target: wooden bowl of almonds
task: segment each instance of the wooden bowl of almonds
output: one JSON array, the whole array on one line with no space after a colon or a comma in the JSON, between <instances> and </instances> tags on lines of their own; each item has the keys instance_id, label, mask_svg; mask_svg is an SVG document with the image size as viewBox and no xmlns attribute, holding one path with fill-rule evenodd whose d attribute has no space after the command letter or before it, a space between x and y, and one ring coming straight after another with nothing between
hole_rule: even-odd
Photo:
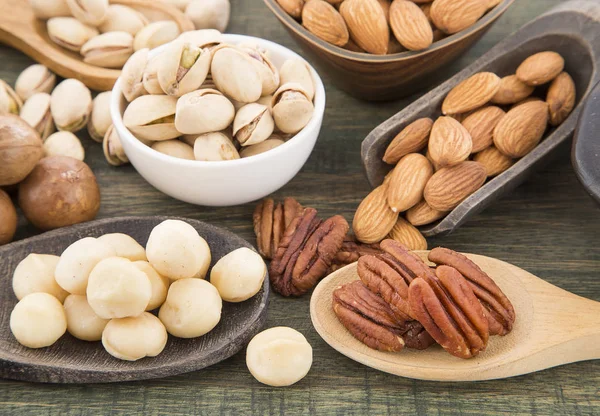
<instances>
[{"instance_id":1,"label":"wooden bowl of almonds","mask_svg":"<svg viewBox=\"0 0 600 416\"><path fill-rule=\"evenodd\" d=\"M433 74L463 53L491 27L515 0L392 0L264 0L266 4L321 71L329 74L332 81L341 89L358 98L375 101L390 100L409 95L435 82Z\"/></svg>"}]
</instances>

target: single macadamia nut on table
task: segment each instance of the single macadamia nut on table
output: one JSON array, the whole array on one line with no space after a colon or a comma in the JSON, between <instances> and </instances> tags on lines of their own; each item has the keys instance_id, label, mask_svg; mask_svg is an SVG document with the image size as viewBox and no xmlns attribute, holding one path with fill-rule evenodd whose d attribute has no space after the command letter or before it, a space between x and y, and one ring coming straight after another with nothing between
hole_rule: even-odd
<instances>
[{"instance_id":1,"label":"single macadamia nut on table","mask_svg":"<svg viewBox=\"0 0 600 416\"><path fill-rule=\"evenodd\" d=\"M62 303L52 295L42 292L29 294L19 301L11 313L10 322L10 327L13 334L19 343L30 348L41 348L49 346L53 344L66 332L67 326L67 322L65 312Z\"/></svg>"},{"instance_id":2,"label":"single macadamia nut on table","mask_svg":"<svg viewBox=\"0 0 600 416\"><path fill-rule=\"evenodd\" d=\"M154 228L150 234L146 247L146 253L149 262L157 272L173 280L188 278L198 278L202 279L206 276L211 260L211 253L208 244L198 233L194 227L180 220L166 220Z\"/></svg>"},{"instance_id":3,"label":"single macadamia nut on table","mask_svg":"<svg viewBox=\"0 0 600 416\"><path fill-rule=\"evenodd\" d=\"M221 317L222 301L217 289L207 281L199 279L182 279L171 284L166 300L159 312L159 317L171 335L182 338L193 338L201 336L212 330L219 322Z\"/></svg>"},{"instance_id":4,"label":"single macadamia nut on table","mask_svg":"<svg viewBox=\"0 0 600 416\"><path fill-rule=\"evenodd\" d=\"M36 254L32 253L20 262L14 271L12 283L14 293L19 300L32 293L42 292L47 293L55 297L62 303L69 294L69 293L59 286L55 279L55 271L60 258L54 255Z\"/></svg>"},{"instance_id":5,"label":"single macadamia nut on table","mask_svg":"<svg viewBox=\"0 0 600 416\"><path fill-rule=\"evenodd\" d=\"M113 247L116 253L116 256L128 259L132 261L146 260L146 255L144 247L141 245L134 239L130 236L122 233L110 233L98 237L98 241L104 242Z\"/></svg>"},{"instance_id":6,"label":"single macadamia nut on table","mask_svg":"<svg viewBox=\"0 0 600 416\"><path fill-rule=\"evenodd\" d=\"M18 220L16 210L8 194L0 188L0 218L2 219L0 222L0 246L11 242L16 231Z\"/></svg>"},{"instance_id":7,"label":"single macadamia nut on table","mask_svg":"<svg viewBox=\"0 0 600 416\"><path fill-rule=\"evenodd\" d=\"M87 299L94 312L103 319L122 318L140 315L147 307L152 295L152 285L147 275L127 259L118 257L110 257L99 262L90 273L87 289Z\"/></svg>"},{"instance_id":8,"label":"single macadamia nut on table","mask_svg":"<svg viewBox=\"0 0 600 416\"><path fill-rule=\"evenodd\" d=\"M116 358L129 361L134 361L146 357L154 357L161 353L166 345L168 336L164 326L158 318L147 312L135 317L112 319L107 325L102 335L102 343L107 352Z\"/></svg>"},{"instance_id":9,"label":"single macadamia nut on table","mask_svg":"<svg viewBox=\"0 0 600 416\"><path fill-rule=\"evenodd\" d=\"M62 254L56 266L55 275L56 281L63 289L72 294L85 295L88 283L89 276L93 268L102 260L116 255L114 248L108 244L91 237L86 237L70 245Z\"/></svg>"},{"instance_id":10,"label":"single macadamia nut on table","mask_svg":"<svg viewBox=\"0 0 600 416\"><path fill-rule=\"evenodd\" d=\"M257 334L248 345L246 355L246 364L252 375L260 382L267 385L276 387L292 385L306 376L312 366L312 348L306 339L300 332L288 327L274 327Z\"/></svg>"},{"instance_id":11,"label":"single macadamia nut on table","mask_svg":"<svg viewBox=\"0 0 600 416\"><path fill-rule=\"evenodd\" d=\"M70 334L76 338L86 341L97 341L101 340L103 331L110 320L98 317L89 304L86 297L81 295L70 295L64 300L64 305L67 321L67 329Z\"/></svg>"},{"instance_id":12,"label":"single macadamia nut on table","mask_svg":"<svg viewBox=\"0 0 600 416\"><path fill-rule=\"evenodd\" d=\"M216 287L222 299L229 302L241 302L250 298L259 292L263 284L267 269L265 263L259 254L248 248L243 247L233 251L220 259L214 266L211 271L210 278L211 283Z\"/></svg>"},{"instance_id":13,"label":"single macadamia nut on table","mask_svg":"<svg viewBox=\"0 0 600 416\"><path fill-rule=\"evenodd\" d=\"M151 296L148 304L145 311L151 311L161 306L166 299L170 284L170 280L166 277L160 274L146 261L135 261L133 264L140 270L146 274L151 284Z\"/></svg>"},{"instance_id":14,"label":"single macadamia nut on table","mask_svg":"<svg viewBox=\"0 0 600 416\"><path fill-rule=\"evenodd\" d=\"M85 157L85 151L78 137L72 133L67 131L61 131L50 135L43 144L46 156L64 156L73 158L78 160L83 161Z\"/></svg>"}]
</instances>

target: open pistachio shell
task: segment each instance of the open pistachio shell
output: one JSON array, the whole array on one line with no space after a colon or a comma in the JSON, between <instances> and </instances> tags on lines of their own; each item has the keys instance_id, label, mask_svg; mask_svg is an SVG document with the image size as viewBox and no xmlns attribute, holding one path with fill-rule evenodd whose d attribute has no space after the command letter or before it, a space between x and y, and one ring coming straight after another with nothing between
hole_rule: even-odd
<instances>
[{"instance_id":1,"label":"open pistachio shell","mask_svg":"<svg viewBox=\"0 0 600 416\"><path fill-rule=\"evenodd\" d=\"M104 21L97 28L103 33L117 31L124 31L134 36L149 23L148 22L144 15L130 7L118 4L113 4L108 7Z\"/></svg>"},{"instance_id":2,"label":"open pistachio shell","mask_svg":"<svg viewBox=\"0 0 600 416\"><path fill-rule=\"evenodd\" d=\"M71 12L67 4L66 0L29 0L29 4L31 7L35 16L37 19L46 20L53 17L64 17L71 16Z\"/></svg>"},{"instance_id":3,"label":"open pistachio shell","mask_svg":"<svg viewBox=\"0 0 600 416\"><path fill-rule=\"evenodd\" d=\"M158 81L158 77L157 72L158 67L162 54L160 54L150 59L147 64L144 70L142 78L143 87L149 94L160 95L165 94L160 85Z\"/></svg>"},{"instance_id":4,"label":"open pistachio shell","mask_svg":"<svg viewBox=\"0 0 600 416\"><path fill-rule=\"evenodd\" d=\"M145 48L152 49L169 42L173 40L179 36L180 30L177 24L173 21L157 21L147 25L136 34L133 45L135 51Z\"/></svg>"},{"instance_id":5,"label":"open pistachio shell","mask_svg":"<svg viewBox=\"0 0 600 416\"><path fill-rule=\"evenodd\" d=\"M253 156L262 153L266 152L281 145L281 144L285 143L282 139L270 138L263 142L243 148L240 153L241 158L245 158Z\"/></svg>"},{"instance_id":6,"label":"open pistachio shell","mask_svg":"<svg viewBox=\"0 0 600 416\"><path fill-rule=\"evenodd\" d=\"M221 32L215 29L201 29L203 30L188 31L183 33L179 35L178 40L192 44L197 47L205 49L212 49L216 47L224 42L223 36Z\"/></svg>"},{"instance_id":7,"label":"open pistachio shell","mask_svg":"<svg viewBox=\"0 0 600 416\"><path fill-rule=\"evenodd\" d=\"M111 91L107 91L99 94L94 98L91 115L87 127L90 135L92 139L98 142L102 142L107 130L112 124L110 113Z\"/></svg>"},{"instance_id":8,"label":"open pistachio shell","mask_svg":"<svg viewBox=\"0 0 600 416\"><path fill-rule=\"evenodd\" d=\"M93 26L99 26L104 20L108 7L108 0L66 0L69 8L73 16L83 23Z\"/></svg>"},{"instance_id":9,"label":"open pistachio shell","mask_svg":"<svg viewBox=\"0 0 600 416\"><path fill-rule=\"evenodd\" d=\"M223 133L217 132L203 134L197 137L194 143L194 153L196 160L203 161L219 161L239 159L240 157L238 152L233 143Z\"/></svg>"},{"instance_id":10,"label":"open pistachio shell","mask_svg":"<svg viewBox=\"0 0 600 416\"><path fill-rule=\"evenodd\" d=\"M128 60L123 67L121 75L121 87L123 94L129 103L139 96L144 95L148 93L144 87L143 82L143 77L144 71L148 62L148 54L149 50L147 49L142 49L134 53Z\"/></svg>"},{"instance_id":11,"label":"open pistachio shell","mask_svg":"<svg viewBox=\"0 0 600 416\"><path fill-rule=\"evenodd\" d=\"M205 80L210 68L211 54L208 49L202 49L186 42L176 41L169 44L162 54L161 58L157 64L157 74L159 83L162 89L167 95L180 96L198 89Z\"/></svg>"},{"instance_id":12,"label":"open pistachio shell","mask_svg":"<svg viewBox=\"0 0 600 416\"><path fill-rule=\"evenodd\" d=\"M162 95L144 95L136 99L127 106L123 116L123 121L125 125L132 133L140 139L154 141L170 140L178 137L182 134L176 130L174 123L177 99L174 97Z\"/></svg>"},{"instance_id":13,"label":"open pistachio shell","mask_svg":"<svg viewBox=\"0 0 600 416\"><path fill-rule=\"evenodd\" d=\"M230 4L229 0L197 0L189 3L185 11L185 15L193 22L196 29L202 29L213 28L224 32L228 25L230 16Z\"/></svg>"},{"instance_id":14,"label":"open pistachio shell","mask_svg":"<svg viewBox=\"0 0 600 416\"><path fill-rule=\"evenodd\" d=\"M192 0L162 0L162 1L170 4L176 7L182 11L186 11L185 10L187 6Z\"/></svg>"},{"instance_id":15,"label":"open pistachio shell","mask_svg":"<svg viewBox=\"0 0 600 416\"><path fill-rule=\"evenodd\" d=\"M250 146L261 142L267 139L273 133L274 127L274 121L268 108L262 104L252 103L246 105L239 110L235 118L233 128L233 133L235 137L242 146Z\"/></svg>"},{"instance_id":16,"label":"open pistachio shell","mask_svg":"<svg viewBox=\"0 0 600 416\"><path fill-rule=\"evenodd\" d=\"M276 91L280 84L280 75L278 70L276 67L258 47L254 48L247 47L242 49L245 50L252 59L260 75L262 82L262 96L271 95Z\"/></svg>"},{"instance_id":17,"label":"open pistachio shell","mask_svg":"<svg viewBox=\"0 0 600 416\"><path fill-rule=\"evenodd\" d=\"M185 143L175 139L176 140L171 140L156 142L151 145L152 149L164 154L178 158L189 160L195 160L194 150L191 146Z\"/></svg>"},{"instance_id":18,"label":"open pistachio shell","mask_svg":"<svg viewBox=\"0 0 600 416\"><path fill-rule=\"evenodd\" d=\"M118 135L116 130L112 124L107 131L103 139L103 151L106 159L108 163L114 166L118 166L123 165L129 163L129 160L126 155L122 146L120 138Z\"/></svg>"},{"instance_id":19,"label":"open pistachio shell","mask_svg":"<svg viewBox=\"0 0 600 416\"><path fill-rule=\"evenodd\" d=\"M98 35L99 32L93 27L87 25L72 17L56 17L48 19L47 23L47 29L49 38L58 45L72 51L79 52L82 46L91 38Z\"/></svg>"},{"instance_id":20,"label":"open pistachio shell","mask_svg":"<svg viewBox=\"0 0 600 416\"><path fill-rule=\"evenodd\" d=\"M0 80L0 114L12 114L19 115L21 108L23 104L21 100L15 91L4 81Z\"/></svg>"},{"instance_id":21,"label":"open pistachio shell","mask_svg":"<svg viewBox=\"0 0 600 416\"><path fill-rule=\"evenodd\" d=\"M197 134L187 134L180 137L180 140L189 145L193 147L196 139L199 135ZM233 142L232 126L231 125L224 129L219 132L226 136L229 140ZM234 145L236 144L235 142Z\"/></svg>"},{"instance_id":22,"label":"open pistachio shell","mask_svg":"<svg viewBox=\"0 0 600 416\"><path fill-rule=\"evenodd\" d=\"M307 93L308 98L312 101L314 98L315 90L313 77L312 77L310 68L304 60L293 58L285 61L279 72L282 85L289 83L296 83L301 85Z\"/></svg>"},{"instance_id":23,"label":"open pistachio shell","mask_svg":"<svg viewBox=\"0 0 600 416\"><path fill-rule=\"evenodd\" d=\"M208 74L206 78L202 84L199 89L217 89L211 74Z\"/></svg>"},{"instance_id":24,"label":"open pistachio shell","mask_svg":"<svg viewBox=\"0 0 600 416\"><path fill-rule=\"evenodd\" d=\"M45 157L56 156L67 156L78 160L83 161L85 157L85 151L78 137L73 133L65 131L57 132L49 136L44 143Z\"/></svg>"},{"instance_id":25,"label":"open pistachio shell","mask_svg":"<svg viewBox=\"0 0 600 416\"><path fill-rule=\"evenodd\" d=\"M109 68L121 68L126 62L133 52L133 39L132 35L126 32L108 32L92 38L82 46L80 52L84 58L84 62L94 65Z\"/></svg>"},{"instance_id":26,"label":"open pistachio shell","mask_svg":"<svg viewBox=\"0 0 600 416\"><path fill-rule=\"evenodd\" d=\"M176 109L175 126L180 133L187 134L199 134L223 130L231 124L235 115L235 110L231 102L217 90L207 89L203 89L186 94L178 99Z\"/></svg>"},{"instance_id":27,"label":"open pistachio shell","mask_svg":"<svg viewBox=\"0 0 600 416\"><path fill-rule=\"evenodd\" d=\"M58 130L76 132L82 129L87 124L92 106L92 98L90 90L81 82L75 79L66 79L59 84L54 90L51 95L51 113Z\"/></svg>"},{"instance_id":28,"label":"open pistachio shell","mask_svg":"<svg viewBox=\"0 0 600 416\"><path fill-rule=\"evenodd\" d=\"M313 102L308 98L308 94L300 84L292 83L288 83L281 86L273 96L272 107L273 115L277 128L283 132L293 134L298 132L306 126L312 117L314 110Z\"/></svg>"},{"instance_id":29,"label":"open pistachio shell","mask_svg":"<svg viewBox=\"0 0 600 416\"><path fill-rule=\"evenodd\" d=\"M256 102L259 104L260 104L264 105L268 107L271 112L272 110L272 106L271 108L273 96L271 95L267 95L262 97Z\"/></svg>"},{"instance_id":30,"label":"open pistachio shell","mask_svg":"<svg viewBox=\"0 0 600 416\"><path fill-rule=\"evenodd\" d=\"M213 79L219 90L232 99L240 102L249 103L257 101L262 96L262 79L259 71L253 61L246 52L230 45L222 45L216 48L211 65L211 71Z\"/></svg>"},{"instance_id":31,"label":"open pistachio shell","mask_svg":"<svg viewBox=\"0 0 600 416\"><path fill-rule=\"evenodd\" d=\"M21 109L20 116L23 119L39 133L42 140L44 141L48 136L54 132L55 128L50 108L51 97L48 93L42 92L44 93L37 93L28 98Z\"/></svg>"},{"instance_id":32,"label":"open pistachio shell","mask_svg":"<svg viewBox=\"0 0 600 416\"><path fill-rule=\"evenodd\" d=\"M56 76L46 66L39 64L34 64L25 69L18 77L16 81L15 88L16 93L22 100L26 100L34 94L44 92L50 94L56 83Z\"/></svg>"}]
</instances>

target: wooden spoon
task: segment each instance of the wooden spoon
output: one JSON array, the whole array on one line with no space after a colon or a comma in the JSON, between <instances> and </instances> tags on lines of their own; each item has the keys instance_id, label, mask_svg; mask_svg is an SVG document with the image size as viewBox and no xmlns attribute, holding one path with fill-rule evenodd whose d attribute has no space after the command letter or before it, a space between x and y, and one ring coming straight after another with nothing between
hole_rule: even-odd
<instances>
[{"instance_id":1,"label":"wooden spoon","mask_svg":"<svg viewBox=\"0 0 600 416\"><path fill-rule=\"evenodd\" d=\"M46 28L46 22L36 19L27 0L1 0L0 5L0 43L4 43L21 51L35 60L51 69L55 73L65 78L77 78L92 89L102 91L110 90L120 74L120 70L102 68L85 63L80 55L62 48L50 40ZM182 31L194 30L192 22L177 8L160 1L133 0L110 0L110 4L120 4L132 7L144 14L150 21L161 20L172 20L176 22Z\"/></svg>"},{"instance_id":2,"label":"wooden spoon","mask_svg":"<svg viewBox=\"0 0 600 416\"><path fill-rule=\"evenodd\" d=\"M516 320L513 331L504 337L491 337L487 349L476 357L468 360L456 358L437 346L421 351L406 349L398 353L387 353L370 349L352 336L338 320L332 309L332 293L339 286L358 279L355 263L332 274L319 284L312 295L310 309L313 325L322 338L335 349L352 359L373 368L396 375L418 379L442 381L473 381L505 378L529 373L573 362L595 359L600 359L600 303L580 297L556 287L537 277L515 266L493 258L469 254L468 256L495 280L514 305L516 313ZM429 252L417 252L424 260Z\"/></svg>"}]
</instances>

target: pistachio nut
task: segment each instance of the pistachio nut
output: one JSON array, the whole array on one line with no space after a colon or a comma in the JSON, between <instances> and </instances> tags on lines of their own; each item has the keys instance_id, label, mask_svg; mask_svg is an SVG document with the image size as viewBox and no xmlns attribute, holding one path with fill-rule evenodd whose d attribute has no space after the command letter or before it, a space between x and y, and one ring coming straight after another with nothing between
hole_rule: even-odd
<instances>
[{"instance_id":1,"label":"pistachio nut","mask_svg":"<svg viewBox=\"0 0 600 416\"><path fill-rule=\"evenodd\" d=\"M265 95L258 100L257 103L260 104L264 105L268 107L270 111L272 111L272 107L271 107L273 95Z\"/></svg>"},{"instance_id":2,"label":"pistachio nut","mask_svg":"<svg viewBox=\"0 0 600 416\"><path fill-rule=\"evenodd\" d=\"M83 23L93 26L99 26L104 20L109 4L108 0L66 0L68 6L73 16Z\"/></svg>"},{"instance_id":3,"label":"pistachio nut","mask_svg":"<svg viewBox=\"0 0 600 416\"><path fill-rule=\"evenodd\" d=\"M211 50L224 42L223 36L221 32L215 29L201 29L203 30L188 31L181 34L177 39L183 42L187 42L193 45L203 49L207 49Z\"/></svg>"},{"instance_id":4,"label":"pistachio nut","mask_svg":"<svg viewBox=\"0 0 600 416\"><path fill-rule=\"evenodd\" d=\"M149 50L145 48L134 53L128 60L123 67L121 75L121 87L123 94L129 103L139 96L147 94L147 92L143 84L143 75L148 62L148 54Z\"/></svg>"},{"instance_id":5,"label":"pistachio nut","mask_svg":"<svg viewBox=\"0 0 600 416\"><path fill-rule=\"evenodd\" d=\"M174 139L175 140L168 140L164 141L156 142L152 144L151 148L161 153L178 158L190 160L195 160L194 151L192 146L178 140Z\"/></svg>"},{"instance_id":6,"label":"pistachio nut","mask_svg":"<svg viewBox=\"0 0 600 416\"><path fill-rule=\"evenodd\" d=\"M259 71L253 60L246 52L231 45L222 45L215 49L211 66L211 71L213 79L218 89L226 95L234 100L245 103L251 103L256 101L262 96L262 79Z\"/></svg>"},{"instance_id":7,"label":"pistachio nut","mask_svg":"<svg viewBox=\"0 0 600 416\"><path fill-rule=\"evenodd\" d=\"M233 143L221 132L204 133L197 137L194 143L194 151L195 159L201 161L219 161L239 159L240 157L238 152Z\"/></svg>"},{"instance_id":8,"label":"pistachio nut","mask_svg":"<svg viewBox=\"0 0 600 416\"><path fill-rule=\"evenodd\" d=\"M126 32L108 32L92 38L83 45L80 52L84 58L84 62L94 65L109 68L121 68L133 53L133 39L132 35Z\"/></svg>"},{"instance_id":9,"label":"pistachio nut","mask_svg":"<svg viewBox=\"0 0 600 416\"><path fill-rule=\"evenodd\" d=\"M23 101L26 100L34 94L44 92L50 94L56 83L56 76L46 66L39 64L34 64L25 69L18 77L16 81L15 88L16 92Z\"/></svg>"},{"instance_id":10,"label":"pistachio nut","mask_svg":"<svg viewBox=\"0 0 600 416\"><path fill-rule=\"evenodd\" d=\"M124 31L134 36L149 23L148 22L144 15L130 7L118 4L113 4L108 7L104 21L97 28L103 33L117 31Z\"/></svg>"},{"instance_id":11,"label":"pistachio nut","mask_svg":"<svg viewBox=\"0 0 600 416\"><path fill-rule=\"evenodd\" d=\"M43 92L41 93L37 93L28 98L21 109L20 116L23 119L39 133L42 140L44 141L48 136L54 132L55 128L50 108L51 96L47 93Z\"/></svg>"},{"instance_id":12,"label":"pistachio nut","mask_svg":"<svg viewBox=\"0 0 600 416\"><path fill-rule=\"evenodd\" d=\"M144 95L136 99L129 104L126 109L123 116L123 121L126 127L136 136L140 139L152 141L159 141L173 139L178 137L182 134L175 129L175 117L177 98L163 95Z\"/></svg>"},{"instance_id":13,"label":"pistachio nut","mask_svg":"<svg viewBox=\"0 0 600 416\"><path fill-rule=\"evenodd\" d=\"M17 94L7 83L0 79L0 114L12 114L19 115L21 108L23 104L21 100Z\"/></svg>"},{"instance_id":14,"label":"pistachio nut","mask_svg":"<svg viewBox=\"0 0 600 416\"><path fill-rule=\"evenodd\" d=\"M206 78L202 84L199 89L217 89L211 74L208 74Z\"/></svg>"},{"instance_id":15,"label":"pistachio nut","mask_svg":"<svg viewBox=\"0 0 600 416\"><path fill-rule=\"evenodd\" d=\"M129 160L126 155L122 146L120 138L116 130L112 124L108 129L103 139L103 151L106 159L109 164L114 166L118 166L123 165L129 163Z\"/></svg>"},{"instance_id":16,"label":"pistachio nut","mask_svg":"<svg viewBox=\"0 0 600 416\"><path fill-rule=\"evenodd\" d=\"M58 130L76 132L83 128L88 121L90 112L92 107L92 98L90 90L81 82L75 79L66 79L59 84L54 90L51 95L51 101L50 103L52 116Z\"/></svg>"},{"instance_id":17,"label":"pistachio nut","mask_svg":"<svg viewBox=\"0 0 600 416\"><path fill-rule=\"evenodd\" d=\"M192 0L164 0L162 1L170 4L178 8L182 11L185 11L185 9L187 6L191 1Z\"/></svg>"},{"instance_id":18,"label":"pistachio nut","mask_svg":"<svg viewBox=\"0 0 600 416\"><path fill-rule=\"evenodd\" d=\"M37 19L46 20L53 17L62 17L71 16L71 13L66 1L67 0L29 0L29 4L31 7L35 16Z\"/></svg>"},{"instance_id":19,"label":"pistachio nut","mask_svg":"<svg viewBox=\"0 0 600 416\"><path fill-rule=\"evenodd\" d=\"M167 43L173 40L179 36L180 30L177 24L173 21L157 21L147 25L138 32L135 36L133 46L135 51L145 48L153 49L154 48Z\"/></svg>"},{"instance_id":20,"label":"pistachio nut","mask_svg":"<svg viewBox=\"0 0 600 416\"><path fill-rule=\"evenodd\" d=\"M253 156L262 153L266 152L274 148L279 146L285 142L283 140L272 138L266 140L257 144L246 147L243 148L240 153L241 158L245 158Z\"/></svg>"},{"instance_id":21,"label":"pistachio nut","mask_svg":"<svg viewBox=\"0 0 600 416\"><path fill-rule=\"evenodd\" d=\"M147 64L144 70L142 77L142 83L144 88L149 94L160 95L165 94L160 85L158 81L158 77L157 72L160 61L162 54L160 54L150 59Z\"/></svg>"},{"instance_id":22,"label":"pistachio nut","mask_svg":"<svg viewBox=\"0 0 600 416\"><path fill-rule=\"evenodd\" d=\"M87 25L72 17L55 17L49 19L47 22L47 27L48 35L53 42L62 47L72 51L79 52L82 46L91 38L98 35L99 33L95 28Z\"/></svg>"},{"instance_id":23,"label":"pistachio nut","mask_svg":"<svg viewBox=\"0 0 600 416\"><path fill-rule=\"evenodd\" d=\"M187 134L182 136L181 135L180 140L189 145L193 147L196 139L199 135L197 134ZM231 125L225 129L220 131L220 133L224 134L229 140L233 142L233 138L232 127ZM238 144L234 142L234 145ZM235 147L238 148L238 146Z\"/></svg>"},{"instance_id":24,"label":"pistachio nut","mask_svg":"<svg viewBox=\"0 0 600 416\"><path fill-rule=\"evenodd\" d=\"M252 59L260 75L262 82L262 96L273 94L276 91L280 84L280 78L279 71L267 56L261 50L258 46L254 47L246 47L241 49L245 50Z\"/></svg>"},{"instance_id":25,"label":"pistachio nut","mask_svg":"<svg viewBox=\"0 0 600 416\"><path fill-rule=\"evenodd\" d=\"M270 59L271 59L270 52L269 50L262 47L257 43L252 41L245 41L238 44L237 43L238 48L244 49L248 49L256 51Z\"/></svg>"},{"instance_id":26,"label":"pistachio nut","mask_svg":"<svg viewBox=\"0 0 600 416\"><path fill-rule=\"evenodd\" d=\"M273 96L272 105L272 110L275 123L278 129L285 133L289 133L293 134L298 132L306 126L312 117L314 110L313 102L308 98L308 94L300 84L294 83L288 83L281 86Z\"/></svg>"},{"instance_id":27,"label":"pistachio nut","mask_svg":"<svg viewBox=\"0 0 600 416\"><path fill-rule=\"evenodd\" d=\"M226 128L233 122L235 115L235 110L232 103L219 91L211 89L201 89L184 95L178 99L176 108L175 125L179 132L185 134L199 134L211 132L216 132Z\"/></svg>"},{"instance_id":28,"label":"pistachio nut","mask_svg":"<svg viewBox=\"0 0 600 416\"><path fill-rule=\"evenodd\" d=\"M309 65L304 60L296 58L292 58L285 61L280 70L281 85L288 83L298 83L303 87L311 101L314 99L315 91L314 82Z\"/></svg>"},{"instance_id":29,"label":"pistachio nut","mask_svg":"<svg viewBox=\"0 0 600 416\"><path fill-rule=\"evenodd\" d=\"M181 96L198 89L206 79L210 67L211 53L206 49L202 49L186 42L176 41L168 45L162 54L161 58L157 64L157 71L158 81L163 91L168 95L177 96Z\"/></svg>"},{"instance_id":30,"label":"pistachio nut","mask_svg":"<svg viewBox=\"0 0 600 416\"><path fill-rule=\"evenodd\" d=\"M107 130L112 124L110 112L111 91L107 91L98 94L94 99L92 103L92 112L87 127L91 138L97 142L102 142Z\"/></svg>"},{"instance_id":31,"label":"pistachio nut","mask_svg":"<svg viewBox=\"0 0 600 416\"><path fill-rule=\"evenodd\" d=\"M85 157L85 151L78 137L73 133L66 131L60 131L62 132L57 132L49 136L46 140L43 145L46 157L53 156L67 156L78 160L83 161Z\"/></svg>"},{"instance_id":32,"label":"pistachio nut","mask_svg":"<svg viewBox=\"0 0 600 416\"><path fill-rule=\"evenodd\" d=\"M256 103L252 103L246 105L239 110L235 117L233 128L233 133L235 137L242 146L250 146L261 142L267 139L273 133L274 127L274 121L268 107Z\"/></svg>"},{"instance_id":33,"label":"pistachio nut","mask_svg":"<svg viewBox=\"0 0 600 416\"><path fill-rule=\"evenodd\" d=\"M187 6L185 10L185 15L193 22L196 29L216 29L222 32L224 32L228 25L230 17L230 4L229 0L192 0Z\"/></svg>"}]
</instances>

